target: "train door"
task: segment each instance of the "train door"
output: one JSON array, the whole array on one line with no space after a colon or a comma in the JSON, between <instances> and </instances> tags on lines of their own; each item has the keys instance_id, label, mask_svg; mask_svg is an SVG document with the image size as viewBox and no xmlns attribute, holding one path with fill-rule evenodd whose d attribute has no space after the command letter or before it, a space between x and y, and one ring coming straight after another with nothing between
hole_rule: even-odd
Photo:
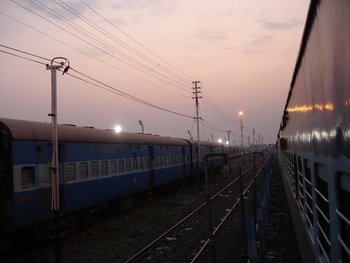
<instances>
[{"instance_id":1,"label":"train door","mask_svg":"<svg viewBox=\"0 0 350 263\"><path fill-rule=\"evenodd\" d=\"M154 157L155 159L154 150L154 146L148 146L149 165L149 186L151 189L154 185L155 177L155 166Z\"/></svg>"},{"instance_id":2,"label":"train door","mask_svg":"<svg viewBox=\"0 0 350 263\"><path fill-rule=\"evenodd\" d=\"M0 190L1 188L0 197L0 235L5 237L4 233L12 230L13 212L13 182L12 155L12 146L11 135L9 131L1 128L0 133ZM0 238L0 244L4 246L3 242L2 238Z\"/></svg>"}]
</instances>

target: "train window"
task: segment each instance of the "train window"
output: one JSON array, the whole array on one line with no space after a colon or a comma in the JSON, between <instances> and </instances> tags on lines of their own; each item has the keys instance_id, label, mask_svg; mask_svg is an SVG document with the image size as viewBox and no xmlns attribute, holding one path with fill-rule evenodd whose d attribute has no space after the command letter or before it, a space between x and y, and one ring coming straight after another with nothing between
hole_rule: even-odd
<instances>
[{"instance_id":1,"label":"train window","mask_svg":"<svg viewBox=\"0 0 350 263\"><path fill-rule=\"evenodd\" d=\"M163 158L163 166L167 166L167 160L165 156Z\"/></svg>"},{"instance_id":2,"label":"train window","mask_svg":"<svg viewBox=\"0 0 350 263\"><path fill-rule=\"evenodd\" d=\"M316 210L317 214L318 222L317 226L319 230L319 242L323 252L325 253L327 258L330 258L330 251L331 247L330 238L330 228L329 207L328 186L327 182L322 179L319 174L325 174L325 167L319 164L315 164L316 186L315 190L316 194Z\"/></svg>"},{"instance_id":3,"label":"train window","mask_svg":"<svg viewBox=\"0 0 350 263\"><path fill-rule=\"evenodd\" d=\"M162 157L159 157L158 167L162 167L163 165L163 161Z\"/></svg>"},{"instance_id":4,"label":"train window","mask_svg":"<svg viewBox=\"0 0 350 263\"><path fill-rule=\"evenodd\" d=\"M131 170L131 160L130 159L126 159L126 167L125 165L126 169L125 170L126 172L130 172Z\"/></svg>"},{"instance_id":5,"label":"train window","mask_svg":"<svg viewBox=\"0 0 350 263\"><path fill-rule=\"evenodd\" d=\"M298 194L299 200L299 204L302 211L303 213L304 207L304 191L303 180L302 163L301 157L298 157L298 178L299 196Z\"/></svg>"},{"instance_id":6,"label":"train window","mask_svg":"<svg viewBox=\"0 0 350 263\"><path fill-rule=\"evenodd\" d=\"M103 176L108 175L108 162L106 161L101 161L101 175Z\"/></svg>"},{"instance_id":7,"label":"train window","mask_svg":"<svg viewBox=\"0 0 350 263\"><path fill-rule=\"evenodd\" d=\"M30 188L35 186L35 170L33 166L29 166L31 167L22 167L21 172L21 185L23 189Z\"/></svg>"},{"instance_id":8,"label":"train window","mask_svg":"<svg viewBox=\"0 0 350 263\"><path fill-rule=\"evenodd\" d=\"M194 153L192 157L193 162L196 162L197 158L195 157L197 157Z\"/></svg>"},{"instance_id":9,"label":"train window","mask_svg":"<svg viewBox=\"0 0 350 263\"><path fill-rule=\"evenodd\" d=\"M67 163L65 166L65 177L67 181L71 181L76 180L76 164L74 163Z\"/></svg>"},{"instance_id":10,"label":"train window","mask_svg":"<svg viewBox=\"0 0 350 263\"><path fill-rule=\"evenodd\" d=\"M140 171L141 170L144 170L144 158L140 157L138 162L139 166Z\"/></svg>"},{"instance_id":11,"label":"train window","mask_svg":"<svg viewBox=\"0 0 350 263\"><path fill-rule=\"evenodd\" d=\"M111 160L110 163L110 174L114 174L118 171L117 170L116 160Z\"/></svg>"},{"instance_id":12,"label":"train window","mask_svg":"<svg viewBox=\"0 0 350 263\"><path fill-rule=\"evenodd\" d=\"M150 167L150 159L151 158L148 157L144 158L144 167L145 169L149 169Z\"/></svg>"},{"instance_id":13,"label":"train window","mask_svg":"<svg viewBox=\"0 0 350 263\"><path fill-rule=\"evenodd\" d=\"M124 160L120 159L122 160L118 160L118 173L124 173Z\"/></svg>"},{"instance_id":14,"label":"train window","mask_svg":"<svg viewBox=\"0 0 350 263\"><path fill-rule=\"evenodd\" d=\"M133 158L132 161L132 169L133 171L137 171L138 169L138 163L136 158Z\"/></svg>"},{"instance_id":15,"label":"train window","mask_svg":"<svg viewBox=\"0 0 350 263\"><path fill-rule=\"evenodd\" d=\"M350 205L350 174L342 173L339 176L339 208L337 211L338 217L340 221L340 234L338 238L341 245L341 254L342 262L350 262Z\"/></svg>"},{"instance_id":16,"label":"train window","mask_svg":"<svg viewBox=\"0 0 350 263\"><path fill-rule=\"evenodd\" d=\"M92 161L90 165L91 171L91 176L93 177L97 177L99 173L99 165L97 161Z\"/></svg>"},{"instance_id":17,"label":"train window","mask_svg":"<svg viewBox=\"0 0 350 263\"><path fill-rule=\"evenodd\" d=\"M154 158L153 165L154 168L158 167L158 158Z\"/></svg>"},{"instance_id":18,"label":"train window","mask_svg":"<svg viewBox=\"0 0 350 263\"><path fill-rule=\"evenodd\" d=\"M79 164L79 178L87 178L88 176L88 163L86 162L82 162L80 163Z\"/></svg>"},{"instance_id":19,"label":"train window","mask_svg":"<svg viewBox=\"0 0 350 263\"><path fill-rule=\"evenodd\" d=\"M304 176L305 184L305 193L306 211L307 221L309 229L311 232L313 229L313 224L314 226L313 219L313 204L312 185L312 179L311 170L309 166L309 162L308 160L304 160L305 178Z\"/></svg>"}]
</instances>

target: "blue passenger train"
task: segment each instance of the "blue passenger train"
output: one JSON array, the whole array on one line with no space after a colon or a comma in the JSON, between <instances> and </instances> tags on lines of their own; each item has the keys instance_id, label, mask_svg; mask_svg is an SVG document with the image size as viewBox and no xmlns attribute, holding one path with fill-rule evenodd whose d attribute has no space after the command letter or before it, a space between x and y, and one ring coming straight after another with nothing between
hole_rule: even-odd
<instances>
[{"instance_id":1,"label":"blue passenger train","mask_svg":"<svg viewBox=\"0 0 350 263\"><path fill-rule=\"evenodd\" d=\"M299 243L299 247L302 253L303 262L350 262L350 0L313 0L310 4L307 20L293 76L278 135L279 161Z\"/></svg>"},{"instance_id":2,"label":"blue passenger train","mask_svg":"<svg viewBox=\"0 0 350 263\"><path fill-rule=\"evenodd\" d=\"M118 133L112 130L102 130L89 127L78 127L71 125L58 125L58 132L60 211L61 216L72 214L92 208L111 201L131 196L148 190L193 177L203 165L197 165L197 141L152 135L122 132ZM53 217L50 207L51 201L50 165L52 158L52 124L46 123L0 118L0 228L2 241L8 241L16 231L26 229L46 222ZM199 143L200 161L205 153L214 153L223 152L224 148L222 144L204 141ZM225 161L220 157L209 160L209 169L221 169Z\"/></svg>"}]
</instances>

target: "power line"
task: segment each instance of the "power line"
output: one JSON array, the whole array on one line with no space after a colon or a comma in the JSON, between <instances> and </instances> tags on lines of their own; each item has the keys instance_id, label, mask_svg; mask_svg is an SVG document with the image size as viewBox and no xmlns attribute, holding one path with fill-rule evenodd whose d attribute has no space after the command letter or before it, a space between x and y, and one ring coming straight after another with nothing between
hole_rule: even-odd
<instances>
[{"instance_id":1,"label":"power line","mask_svg":"<svg viewBox=\"0 0 350 263\"><path fill-rule=\"evenodd\" d=\"M190 91L179 86L183 84L157 71L151 70L149 67L133 58L125 53L115 48L115 47L86 30L75 23L71 22L53 9L42 3L35 3L31 0L29 0L29 4L37 9L42 11L45 14L53 18L63 25L68 27L76 32L74 33L52 22L41 15L35 12L12 0L10 0L26 10L52 24L72 36L95 48L103 53L112 57L132 68L161 81L166 82L175 87L184 91ZM55 3L59 5L73 14L93 28L132 53L144 59L149 63L163 70L157 63L146 57L131 47L115 37L94 23L87 19L78 12L71 8L66 7L60 4L55 1ZM168 74L177 77L177 76L168 70ZM76 33L77 33L83 36L78 36ZM120 57L116 57L117 53ZM69 10L74 10L74 13Z\"/></svg>"},{"instance_id":2,"label":"power line","mask_svg":"<svg viewBox=\"0 0 350 263\"><path fill-rule=\"evenodd\" d=\"M153 52L143 45L126 33L105 18L97 12L87 4L81 0L78 0L82 3L87 7L101 18L118 30L126 36L132 40L140 46L159 59L179 72L184 75L188 78L187 80L189 81L195 78L191 77L180 70L166 61L164 60Z\"/></svg>"},{"instance_id":3,"label":"power line","mask_svg":"<svg viewBox=\"0 0 350 263\"><path fill-rule=\"evenodd\" d=\"M124 92L104 83L103 82L93 78L71 67L70 66L70 70L75 72L90 80L91 81L85 80L82 78L69 73L66 74L75 78L95 86L111 92L116 94L120 96L150 107L180 116L193 119L193 116L188 115L176 112L153 104ZM5 48L27 55L42 59L43 60L50 61L49 59L27 52L23 51L0 44L1 47ZM0 52L10 55L14 56L34 62L44 65L47 64L42 62L27 58L26 57L9 52L2 50L0 50Z\"/></svg>"}]
</instances>

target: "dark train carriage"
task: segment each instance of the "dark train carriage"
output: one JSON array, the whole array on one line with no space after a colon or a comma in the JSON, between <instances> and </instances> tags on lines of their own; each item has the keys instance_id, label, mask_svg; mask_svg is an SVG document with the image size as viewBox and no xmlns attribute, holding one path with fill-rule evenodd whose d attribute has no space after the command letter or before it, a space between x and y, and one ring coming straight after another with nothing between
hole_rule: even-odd
<instances>
[{"instance_id":1,"label":"dark train carriage","mask_svg":"<svg viewBox=\"0 0 350 263\"><path fill-rule=\"evenodd\" d=\"M190 149L189 144L186 140L158 136L127 133L116 133L111 130L101 130L64 125L58 125L59 149L59 161L61 213L72 213L87 208L118 198L147 190L146 189L182 179L190 175ZM49 171L52 155L51 124L7 119L0 119L1 131L0 179L1 187L1 223L2 231L9 231L47 220L51 215L50 209L51 189Z\"/></svg>"}]
</instances>

